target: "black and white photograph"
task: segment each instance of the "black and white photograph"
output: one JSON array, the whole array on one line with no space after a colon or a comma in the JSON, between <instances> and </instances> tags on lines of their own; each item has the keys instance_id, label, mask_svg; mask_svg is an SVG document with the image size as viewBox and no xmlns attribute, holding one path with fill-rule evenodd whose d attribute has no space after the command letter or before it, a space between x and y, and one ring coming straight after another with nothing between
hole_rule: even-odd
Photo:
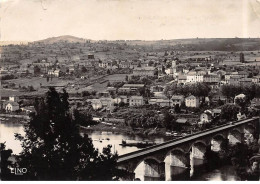
<instances>
[{"instance_id":1,"label":"black and white photograph","mask_svg":"<svg viewBox=\"0 0 260 184\"><path fill-rule=\"evenodd\" d=\"M260 0L0 0L0 182L43 181L49 182L62 181L84 181L88 182L105 181L182 181L187 182L206 181L210 182L223 181L260 181L260 13Z\"/></svg>"}]
</instances>

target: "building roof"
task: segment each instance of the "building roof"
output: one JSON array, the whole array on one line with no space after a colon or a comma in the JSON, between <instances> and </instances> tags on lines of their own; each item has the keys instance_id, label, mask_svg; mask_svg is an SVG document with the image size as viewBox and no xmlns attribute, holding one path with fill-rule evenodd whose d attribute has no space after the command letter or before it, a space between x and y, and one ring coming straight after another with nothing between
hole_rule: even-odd
<instances>
[{"instance_id":1,"label":"building roof","mask_svg":"<svg viewBox=\"0 0 260 184\"><path fill-rule=\"evenodd\" d=\"M219 113L220 114L221 113L221 109L213 109L212 111L214 114Z\"/></svg>"},{"instance_id":2,"label":"building roof","mask_svg":"<svg viewBox=\"0 0 260 184\"><path fill-rule=\"evenodd\" d=\"M123 98L127 98L127 96L122 95L120 96L117 97Z\"/></svg>"},{"instance_id":3,"label":"building roof","mask_svg":"<svg viewBox=\"0 0 260 184\"><path fill-rule=\"evenodd\" d=\"M130 99L137 99L142 100L144 98L141 96L131 96Z\"/></svg>"},{"instance_id":4,"label":"building roof","mask_svg":"<svg viewBox=\"0 0 260 184\"><path fill-rule=\"evenodd\" d=\"M185 99L195 99L197 98L193 95L190 96Z\"/></svg>"},{"instance_id":5,"label":"building roof","mask_svg":"<svg viewBox=\"0 0 260 184\"><path fill-rule=\"evenodd\" d=\"M125 88L134 87L143 87L146 85L144 84L125 84L121 87Z\"/></svg>"},{"instance_id":6,"label":"building roof","mask_svg":"<svg viewBox=\"0 0 260 184\"><path fill-rule=\"evenodd\" d=\"M242 78L241 77L240 82L252 82L252 78Z\"/></svg>"},{"instance_id":7,"label":"building roof","mask_svg":"<svg viewBox=\"0 0 260 184\"><path fill-rule=\"evenodd\" d=\"M260 79L260 75L256 75L258 76L253 76L252 78Z\"/></svg>"},{"instance_id":8,"label":"building roof","mask_svg":"<svg viewBox=\"0 0 260 184\"><path fill-rule=\"evenodd\" d=\"M239 71L238 74L241 75L248 75L248 73L244 71Z\"/></svg>"},{"instance_id":9,"label":"building roof","mask_svg":"<svg viewBox=\"0 0 260 184\"><path fill-rule=\"evenodd\" d=\"M190 71L186 74L191 75L196 75L197 73L198 72L191 70L193 71Z\"/></svg>"},{"instance_id":10,"label":"building roof","mask_svg":"<svg viewBox=\"0 0 260 184\"><path fill-rule=\"evenodd\" d=\"M185 97L182 95L173 95L171 99L183 99Z\"/></svg>"},{"instance_id":11,"label":"building roof","mask_svg":"<svg viewBox=\"0 0 260 184\"><path fill-rule=\"evenodd\" d=\"M236 98L234 99L239 98L245 98L246 95L242 94L240 94L234 97Z\"/></svg>"},{"instance_id":12,"label":"building roof","mask_svg":"<svg viewBox=\"0 0 260 184\"><path fill-rule=\"evenodd\" d=\"M185 75L179 75L178 78L178 80L187 80L187 76Z\"/></svg>"},{"instance_id":13,"label":"building roof","mask_svg":"<svg viewBox=\"0 0 260 184\"><path fill-rule=\"evenodd\" d=\"M240 76L230 76L230 79L240 79L242 77Z\"/></svg>"},{"instance_id":14,"label":"building roof","mask_svg":"<svg viewBox=\"0 0 260 184\"><path fill-rule=\"evenodd\" d=\"M180 118L176 120L177 123L184 124L188 122L188 120L183 118Z\"/></svg>"},{"instance_id":15,"label":"building roof","mask_svg":"<svg viewBox=\"0 0 260 184\"><path fill-rule=\"evenodd\" d=\"M204 114L208 115L210 118L212 115L210 111L205 111L200 115Z\"/></svg>"},{"instance_id":16,"label":"building roof","mask_svg":"<svg viewBox=\"0 0 260 184\"><path fill-rule=\"evenodd\" d=\"M130 88L128 87L121 87L117 89L121 90L130 90Z\"/></svg>"},{"instance_id":17,"label":"building roof","mask_svg":"<svg viewBox=\"0 0 260 184\"><path fill-rule=\"evenodd\" d=\"M16 102L10 101L5 102L7 103L3 103L6 105L11 104L13 106L18 106L20 105Z\"/></svg>"},{"instance_id":18,"label":"building roof","mask_svg":"<svg viewBox=\"0 0 260 184\"><path fill-rule=\"evenodd\" d=\"M136 71L144 71L142 70L149 71L154 71L155 69L155 67L141 67L133 69Z\"/></svg>"}]
</instances>

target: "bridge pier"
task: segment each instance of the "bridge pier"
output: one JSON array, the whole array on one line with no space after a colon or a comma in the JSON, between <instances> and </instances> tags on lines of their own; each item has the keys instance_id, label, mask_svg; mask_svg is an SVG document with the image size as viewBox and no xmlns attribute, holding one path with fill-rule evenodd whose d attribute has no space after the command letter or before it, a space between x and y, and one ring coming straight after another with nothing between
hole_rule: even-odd
<instances>
[{"instance_id":1,"label":"bridge pier","mask_svg":"<svg viewBox=\"0 0 260 184\"><path fill-rule=\"evenodd\" d=\"M207 148L207 147L209 143L206 143L207 141L205 143L203 142L196 142L192 145L191 149L190 160L191 165L190 176L192 177L197 175L201 173L201 172L204 168L206 162L205 155Z\"/></svg>"},{"instance_id":2,"label":"bridge pier","mask_svg":"<svg viewBox=\"0 0 260 184\"><path fill-rule=\"evenodd\" d=\"M155 160L151 159L147 159L143 161L137 166L137 167L134 172L135 172L135 178L137 178L141 180L142 181L158 181L164 179L164 172L165 174L164 167L164 163L160 163Z\"/></svg>"},{"instance_id":3,"label":"bridge pier","mask_svg":"<svg viewBox=\"0 0 260 184\"><path fill-rule=\"evenodd\" d=\"M244 133L242 133L236 129L232 129L234 130L231 130L228 136L229 142L229 144L234 145L237 143L242 143L244 138Z\"/></svg>"},{"instance_id":4,"label":"bridge pier","mask_svg":"<svg viewBox=\"0 0 260 184\"><path fill-rule=\"evenodd\" d=\"M211 150L215 152L217 152L221 151L222 147L221 149L221 144L225 141L226 137L227 136L220 135L216 135L218 136L213 137L211 141Z\"/></svg>"},{"instance_id":5,"label":"bridge pier","mask_svg":"<svg viewBox=\"0 0 260 184\"><path fill-rule=\"evenodd\" d=\"M206 145L200 142L196 143L195 142L192 146L192 158L200 159L204 160L205 159L204 156L206 152Z\"/></svg>"},{"instance_id":6,"label":"bridge pier","mask_svg":"<svg viewBox=\"0 0 260 184\"><path fill-rule=\"evenodd\" d=\"M205 159L204 158L206 151L211 149L213 151L218 152L230 143L231 144L235 144L239 142L244 142L245 138L251 138L252 134L257 140L259 138L260 126L259 118L253 118L235 122L232 126L228 125L217 127L213 129L181 138L181 139L169 141L155 146L134 152L119 156L118 163L118 167L126 170L130 173L129 177L124 177L127 179L138 178L141 180L162 180L165 175L165 180L179 180L190 179L190 174L192 174L192 169L196 168L201 173Z\"/></svg>"},{"instance_id":7,"label":"bridge pier","mask_svg":"<svg viewBox=\"0 0 260 184\"><path fill-rule=\"evenodd\" d=\"M245 125L244 130L244 135L245 141L248 145L249 144L254 142L254 139L258 139L257 135L256 134L256 128L252 125L248 124L250 125Z\"/></svg>"},{"instance_id":8,"label":"bridge pier","mask_svg":"<svg viewBox=\"0 0 260 184\"><path fill-rule=\"evenodd\" d=\"M165 179L166 181L177 180L185 178L188 176L189 178L190 168L190 153L186 153L181 150L176 149L176 150L171 151L170 154L168 154L165 160Z\"/></svg>"}]
</instances>

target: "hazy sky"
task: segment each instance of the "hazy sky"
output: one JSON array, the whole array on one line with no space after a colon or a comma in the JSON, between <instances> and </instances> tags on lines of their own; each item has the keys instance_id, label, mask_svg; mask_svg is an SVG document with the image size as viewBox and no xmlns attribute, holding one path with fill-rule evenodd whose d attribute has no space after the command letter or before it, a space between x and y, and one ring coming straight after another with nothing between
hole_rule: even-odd
<instances>
[{"instance_id":1,"label":"hazy sky","mask_svg":"<svg viewBox=\"0 0 260 184\"><path fill-rule=\"evenodd\" d=\"M1 8L0 12L1 18L1 40L10 41L21 40L32 41L60 35L71 35L84 38L97 40L104 39L112 40L119 39L138 39L147 40L170 39L183 38L206 37L260 37L260 0L0 0L1 4Z\"/></svg>"}]
</instances>

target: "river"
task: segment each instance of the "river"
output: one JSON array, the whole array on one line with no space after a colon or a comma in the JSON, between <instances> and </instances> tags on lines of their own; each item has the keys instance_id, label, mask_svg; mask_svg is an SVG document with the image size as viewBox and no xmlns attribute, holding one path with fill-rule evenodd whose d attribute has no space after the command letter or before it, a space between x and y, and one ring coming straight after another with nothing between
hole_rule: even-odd
<instances>
[{"instance_id":1,"label":"river","mask_svg":"<svg viewBox=\"0 0 260 184\"><path fill-rule=\"evenodd\" d=\"M112 153L116 152L120 155L134 151L139 149L135 147L123 147L119 145L123 140L140 141L153 141L157 143L165 142L163 138L156 137L152 138L146 138L138 136L133 136L113 133L111 132L88 132L89 137L91 137L93 141L94 146L100 150L98 151L102 151L103 147L108 145L112 145ZM13 150L13 154L18 154L21 150L21 146L19 141L14 139L14 134L17 133L24 135L23 125L19 124L16 124L0 122L0 142L6 142L6 147ZM192 178L192 180L205 181L236 181L240 179L236 174L232 166L227 165L214 170L200 175ZM176 170L171 168L171 172ZM190 178L188 177L184 180L189 180Z\"/></svg>"}]
</instances>

